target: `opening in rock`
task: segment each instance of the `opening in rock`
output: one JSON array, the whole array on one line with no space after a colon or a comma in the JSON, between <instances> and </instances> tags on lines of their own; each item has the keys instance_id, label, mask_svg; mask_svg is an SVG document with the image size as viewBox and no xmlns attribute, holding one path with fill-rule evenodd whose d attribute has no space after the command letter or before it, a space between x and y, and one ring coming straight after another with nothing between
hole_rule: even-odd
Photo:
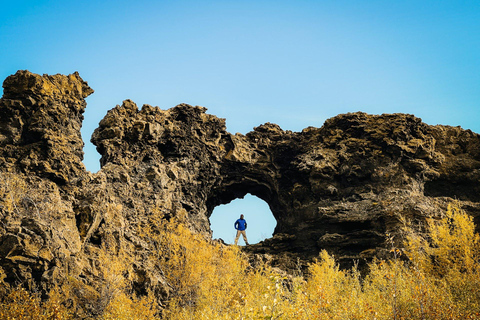
<instances>
[{"instance_id":1,"label":"opening in rock","mask_svg":"<svg viewBox=\"0 0 480 320\"><path fill-rule=\"evenodd\" d=\"M234 200L228 204L215 207L210 219L211 227L214 239L223 239L224 243L233 244L236 233L234 226L235 221L243 214L247 223L247 230L246 232L249 244L254 244L272 236L277 222L272 213L267 203L257 197L248 194L242 199L238 199ZM243 239L241 236L237 244L244 245Z\"/></svg>"}]
</instances>

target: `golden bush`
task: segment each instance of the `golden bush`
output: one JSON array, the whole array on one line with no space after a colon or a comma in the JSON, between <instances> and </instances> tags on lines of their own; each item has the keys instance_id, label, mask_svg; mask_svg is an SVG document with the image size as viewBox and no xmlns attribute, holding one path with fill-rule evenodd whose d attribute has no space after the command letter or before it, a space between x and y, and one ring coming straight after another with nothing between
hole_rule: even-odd
<instances>
[{"instance_id":1,"label":"golden bush","mask_svg":"<svg viewBox=\"0 0 480 320\"><path fill-rule=\"evenodd\" d=\"M321 252L316 262L310 264L306 274L289 275L266 264L253 268L248 261L248 257L235 246L226 246L191 231L188 226L185 211L180 211L175 218L166 219L156 208L139 224L137 234L152 250L146 262L150 268L161 271L170 290L161 307L153 293L137 297L132 291L133 272L131 266L134 258L119 246L113 234L103 238L102 246L89 249L99 261L99 282L88 285L72 276L67 276L63 285L50 291L47 299L42 300L39 295L19 287L10 289L5 285L0 292L0 319L73 319L81 317L104 319L349 319L480 319L480 237L475 231L473 219L462 210L457 203L452 203L440 219L429 219L421 230L405 223L403 248L397 248L392 244L392 258L388 260L375 260L369 264L369 274L361 276L357 269L341 270L333 257L325 251ZM23 206L29 185L16 175L4 176L0 191L0 204L5 214L23 214L36 206ZM55 198L49 199L44 192L41 196L29 196L46 208ZM106 209L115 221L122 208L118 206L107 206ZM90 304L90 316L80 312L80 306ZM0 282L5 277L0 269Z\"/></svg>"}]
</instances>

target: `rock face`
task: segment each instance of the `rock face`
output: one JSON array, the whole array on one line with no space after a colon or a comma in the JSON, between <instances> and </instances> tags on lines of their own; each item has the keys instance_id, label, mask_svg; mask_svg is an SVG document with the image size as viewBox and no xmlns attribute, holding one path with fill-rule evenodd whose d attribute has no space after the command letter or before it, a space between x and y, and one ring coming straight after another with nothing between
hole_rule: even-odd
<instances>
[{"instance_id":1,"label":"rock face","mask_svg":"<svg viewBox=\"0 0 480 320\"><path fill-rule=\"evenodd\" d=\"M439 216L453 198L461 200L471 213L479 218L480 184L480 136L470 131L444 126L428 126L412 115L399 114L376 116L359 113L341 115L327 121L322 128L308 128L299 133L282 130L279 126L267 123L244 135L226 133L224 121L206 113L204 108L181 105L165 111L145 105L140 112L132 101L125 101L123 105L110 111L93 135L92 140L102 157L103 170L114 168L108 176L122 168L133 183L143 183L147 188L147 194L154 194L160 207L182 206L188 213L193 226L200 232L210 233L208 218L216 206L228 203L249 193L266 201L277 221L274 237L247 249L253 253L286 254L307 259L317 256L319 251L324 248L348 261L382 255L386 247L385 233L397 234L400 216L420 220L428 216Z\"/></svg>"},{"instance_id":2,"label":"rock face","mask_svg":"<svg viewBox=\"0 0 480 320\"><path fill-rule=\"evenodd\" d=\"M15 75L8 77L3 84L4 90L0 112L0 150L1 154L0 163L2 167L14 166L25 172L31 172L36 175L47 178L60 184L65 184L85 173L83 162L83 143L80 132L86 103L84 99L94 91L75 73L68 76L57 75L51 76L41 76L25 71L18 71Z\"/></svg>"},{"instance_id":3,"label":"rock face","mask_svg":"<svg viewBox=\"0 0 480 320\"><path fill-rule=\"evenodd\" d=\"M417 221L441 215L447 203L455 199L480 223L480 135L458 127L428 126L412 115L398 114L376 116L363 113L343 114L328 120L321 128L308 127L301 132L285 131L275 124L265 123L246 135L227 133L224 119L207 114L205 108L182 104L167 110L145 105L140 110L130 99L109 111L93 134L92 140L101 156L102 169L96 175L86 171L81 161L83 156L80 129L86 104L84 98L93 92L77 73L72 75L39 76L26 71L20 71L4 81L4 95L0 102L0 160L3 184L0 212L0 280L12 284L21 280L39 285L46 289L61 281L65 274L88 281L99 277L96 267L99 246L108 238L113 238L133 256L137 290L146 287L158 287L161 294L167 294L168 288L162 281L161 272L148 267L147 260L152 248L137 237L138 226L154 213L165 219L180 214L186 214L190 228L211 237L209 218L214 208L250 193L266 201L278 223L273 237L246 249L250 253L262 254L284 264L316 257L321 249L327 249L346 264L356 259L367 259L385 254L389 246L384 236L388 233L396 236L402 217ZM12 209L8 199L12 198L11 191L32 188L43 191L29 202L28 192L20 193L24 206ZM24 186L9 178L12 171L27 178Z\"/></svg>"}]
</instances>

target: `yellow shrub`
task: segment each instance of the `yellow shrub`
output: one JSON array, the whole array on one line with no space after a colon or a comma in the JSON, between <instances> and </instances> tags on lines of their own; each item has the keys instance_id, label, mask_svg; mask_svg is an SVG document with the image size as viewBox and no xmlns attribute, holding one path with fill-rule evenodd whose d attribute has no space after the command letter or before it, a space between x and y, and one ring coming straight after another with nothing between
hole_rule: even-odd
<instances>
[{"instance_id":1,"label":"yellow shrub","mask_svg":"<svg viewBox=\"0 0 480 320\"><path fill-rule=\"evenodd\" d=\"M148 320L155 319L157 313L155 300L152 294L150 294L146 297L138 298L134 296L125 294L124 292L121 292L110 301L105 310L102 317L105 320Z\"/></svg>"},{"instance_id":2,"label":"yellow shrub","mask_svg":"<svg viewBox=\"0 0 480 320\"><path fill-rule=\"evenodd\" d=\"M460 208L458 203L452 203L448 207L444 217L439 220L429 220L427 226L428 241L420 241L424 244L422 250L417 250L426 256L420 264L423 273L437 284L441 283L445 290L443 294L448 295L457 312L463 317L477 316L480 312L480 236L476 233L473 218Z\"/></svg>"},{"instance_id":3,"label":"yellow shrub","mask_svg":"<svg viewBox=\"0 0 480 320\"><path fill-rule=\"evenodd\" d=\"M457 273L460 272L464 274L473 274L479 272L480 245L480 236L475 231L475 226L473 222L473 218L464 212L456 203L449 205L446 214L440 221L428 220L428 232L431 239L431 246L427 247L428 249L427 253L433 257L434 261L432 267L433 271L439 276L445 275L451 272Z\"/></svg>"},{"instance_id":4,"label":"yellow shrub","mask_svg":"<svg viewBox=\"0 0 480 320\"><path fill-rule=\"evenodd\" d=\"M325 251L320 252L318 261L310 264L306 275L291 276L266 264L253 267L237 246L225 246L189 230L185 211L180 211L175 218L165 219L158 210L153 210L138 227L137 235L153 249L146 262L149 268L161 271L170 290L164 309L160 309L152 292L140 298L131 292L134 257L127 255L125 250L119 246L116 236L107 234L102 240L102 247L90 247L90 256L96 256L99 281L88 285L73 276L67 276L64 284L50 292L48 301L41 301L40 297L21 288L4 290L0 302L0 319L72 319L86 316L80 312L82 305L90 304L93 315L100 319L154 319L160 316L164 319L402 319L480 319L480 236L476 234L473 220L454 202L440 220L428 220L422 232L406 224L404 249L392 247L393 257L388 261L375 260L369 264L369 273L362 278L356 268L341 270L333 257ZM13 214L29 209L20 205L27 191L23 180L10 176L8 182L10 187L0 186L3 210ZM115 222L121 212L121 206L106 206L110 219ZM19 190L13 192L8 190L12 185Z\"/></svg>"},{"instance_id":5,"label":"yellow shrub","mask_svg":"<svg viewBox=\"0 0 480 320\"><path fill-rule=\"evenodd\" d=\"M40 297L20 287L18 287L10 292L7 296L3 298L0 304L0 319L30 320L55 320L72 319L72 313L60 303L61 299L57 294L53 293L52 294L50 299L44 303L42 303Z\"/></svg>"}]
</instances>

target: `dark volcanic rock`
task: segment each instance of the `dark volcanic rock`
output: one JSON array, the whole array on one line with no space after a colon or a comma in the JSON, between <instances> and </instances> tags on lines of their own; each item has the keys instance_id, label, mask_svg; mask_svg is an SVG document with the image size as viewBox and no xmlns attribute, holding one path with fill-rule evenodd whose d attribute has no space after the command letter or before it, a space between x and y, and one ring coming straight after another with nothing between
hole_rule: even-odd
<instances>
[{"instance_id":1,"label":"dark volcanic rock","mask_svg":"<svg viewBox=\"0 0 480 320\"><path fill-rule=\"evenodd\" d=\"M165 111L145 105L140 112L131 101L125 101L123 105L110 111L93 135L92 140L102 155L102 165L107 169L109 165L122 166L132 181L144 181L148 187L168 208L181 205L188 213L191 221L199 232L211 233L207 219L217 205L228 203L249 193L262 199L268 203L278 223L273 238L246 249L250 252L276 254L287 253L307 259L317 256L320 249L327 249L346 261L371 257L384 254L386 233L397 234L400 217L421 220L426 217L441 215L449 201L455 198L463 201L473 215L478 216L480 165L480 135L458 128L426 125L412 115L399 114L375 116L362 113L344 114L328 120L322 128L308 128L299 133L284 131L277 125L266 123L246 135L231 135L225 131L224 121L206 113L204 108L181 105Z\"/></svg>"},{"instance_id":2,"label":"dark volcanic rock","mask_svg":"<svg viewBox=\"0 0 480 320\"><path fill-rule=\"evenodd\" d=\"M0 115L0 164L3 168L14 166L24 171L48 178L62 184L68 183L72 179L77 179L85 170L82 162L83 158L83 142L80 131L83 119L83 113L86 106L85 98L94 92L80 77L77 73L66 76L60 75L42 76L25 71L19 71L14 75L8 77L3 84L4 94L1 100Z\"/></svg>"},{"instance_id":3,"label":"dark volcanic rock","mask_svg":"<svg viewBox=\"0 0 480 320\"><path fill-rule=\"evenodd\" d=\"M47 191L35 203L55 203L50 208L28 205L14 214L8 213L6 197L0 203L0 265L5 275L4 282L29 281L41 284L45 288L59 282L68 269L70 275L88 282L99 276L94 263L98 258L97 249L108 237L116 239L121 247L128 251L135 263L137 288L161 286L162 295L168 292L160 271L150 268L147 262L152 248L137 236L138 227L154 213L166 218L185 213L192 230L211 236L209 218L214 208L250 193L266 201L277 221L274 237L244 249L252 253L263 254L284 265L316 257L321 249L327 249L344 263L385 255L389 245L384 238L387 233L397 236L402 217L421 222L427 217L440 216L449 202L455 199L480 222L480 135L458 127L428 126L412 115L398 114L376 116L363 113L343 114L328 120L321 128L308 127L301 132L285 131L275 124L265 123L246 135L227 133L224 120L208 114L205 108L182 104L167 110L145 105L140 109L130 99L109 111L91 137L101 156L102 169L94 175L86 171L81 161L83 144L80 133L86 96L93 92L78 74L45 76L19 71L4 82L4 96L0 101L0 162L4 179L10 171L27 176L28 186Z\"/></svg>"}]
</instances>

